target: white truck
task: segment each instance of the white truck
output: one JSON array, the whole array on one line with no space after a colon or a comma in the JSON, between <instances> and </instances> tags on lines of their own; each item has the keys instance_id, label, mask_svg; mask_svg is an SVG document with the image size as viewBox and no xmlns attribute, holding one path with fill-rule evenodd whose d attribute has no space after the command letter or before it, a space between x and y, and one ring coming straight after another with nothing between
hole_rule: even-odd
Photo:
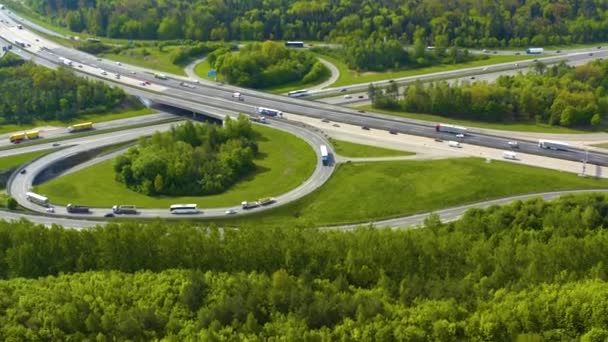
<instances>
[{"instance_id":1,"label":"white truck","mask_svg":"<svg viewBox=\"0 0 608 342\"><path fill-rule=\"evenodd\" d=\"M257 207L261 204L260 203L256 201L252 202L243 201L241 204L242 209L249 209Z\"/></svg>"},{"instance_id":2,"label":"white truck","mask_svg":"<svg viewBox=\"0 0 608 342\"><path fill-rule=\"evenodd\" d=\"M244 99L243 95L239 92L236 92L232 94L232 98L234 98L240 101L244 101Z\"/></svg>"},{"instance_id":3,"label":"white truck","mask_svg":"<svg viewBox=\"0 0 608 342\"><path fill-rule=\"evenodd\" d=\"M250 118L251 121L261 123L265 123L263 124L267 123L266 118L262 116L255 116Z\"/></svg>"},{"instance_id":4,"label":"white truck","mask_svg":"<svg viewBox=\"0 0 608 342\"><path fill-rule=\"evenodd\" d=\"M544 49L542 48L528 48L526 51L527 54L542 54L544 53Z\"/></svg>"},{"instance_id":5,"label":"white truck","mask_svg":"<svg viewBox=\"0 0 608 342\"><path fill-rule=\"evenodd\" d=\"M135 205L114 205L112 208L113 213L120 214L137 214L137 209Z\"/></svg>"},{"instance_id":6,"label":"white truck","mask_svg":"<svg viewBox=\"0 0 608 342\"><path fill-rule=\"evenodd\" d=\"M64 65L71 67L73 67L73 62L70 60L66 58L62 57L60 57L60 59Z\"/></svg>"},{"instance_id":7,"label":"white truck","mask_svg":"<svg viewBox=\"0 0 608 342\"><path fill-rule=\"evenodd\" d=\"M570 146L568 143L565 143L557 141L543 140L539 140L539 145L538 143L539 148L549 149L558 150L562 150L566 151L569 150Z\"/></svg>"},{"instance_id":8,"label":"white truck","mask_svg":"<svg viewBox=\"0 0 608 342\"><path fill-rule=\"evenodd\" d=\"M444 124L436 124L435 129L438 132L444 132L467 135L467 131L468 131L466 127L452 125Z\"/></svg>"}]
</instances>

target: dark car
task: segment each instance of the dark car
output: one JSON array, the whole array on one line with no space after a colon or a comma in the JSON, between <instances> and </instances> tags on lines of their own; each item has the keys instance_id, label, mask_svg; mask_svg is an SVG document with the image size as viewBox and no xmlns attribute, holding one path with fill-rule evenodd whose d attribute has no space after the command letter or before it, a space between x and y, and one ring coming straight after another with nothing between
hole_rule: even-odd
<instances>
[{"instance_id":1,"label":"dark car","mask_svg":"<svg viewBox=\"0 0 608 342\"><path fill-rule=\"evenodd\" d=\"M440 138L435 138L434 140L437 142L442 142L444 141Z\"/></svg>"},{"instance_id":2,"label":"dark car","mask_svg":"<svg viewBox=\"0 0 608 342\"><path fill-rule=\"evenodd\" d=\"M389 133L395 135L399 134L398 133L398 132L394 130L390 130Z\"/></svg>"},{"instance_id":3,"label":"dark car","mask_svg":"<svg viewBox=\"0 0 608 342\"><path fill-rule=\"evenodd\" d=\"M115 217L116 216L112 213L107 213L103 216L107 218Z\"/></svg>"},{"instance_id":4,"label":"dark car","mask_svg":"<svg viewBox=\"0 0 608 342\"><path fill-rule=\"evenodd\" d=\"M327 119L322 119L321 121L325 123L329 123L331 121Z\"/></svg>"},{"instance_id":5,"label":"dark car","mask_svg":"<svg viewBox=\"0 0 608 342\"><path fill-rule=\"evenodd\" d=\"M27 170L26 172L26 169L24 169L20 171L20 174L26 174Z\"/></svg>"},{"instance_id":6,"label":"dark car","mask_svg":"<svg viewBox=\"0 0 608 342\"><path fill-rule=\"evenodd\" d=\"M365 113L365 111L363 110L358 110L359 113Z\"/></svg>"},{"instance_id":7,"label":"dark car","mask_svg":"<svg viewBox=\"0 0 608 342\"><path fill-rule=\"evenodd\" d=\"M339 91L343 92L346 92L347 90L347 88L344 88Z\"/></svg>"},{"instance_id":8,"label":"dark car","mask_svg":"<svg viewBox=\"0 0 608 342\"><path fill-rule=\"evenodd\" d=\"M364 95L359 95L358 97L359 99L363 99L364 97Z\"/></svg>"},{"instance_id":9,"label":"dark car","mask_svg":"<svg viewBox=\"0 0 608 342\"><path fill-rule=\"evenodd\" d=\"M60 146L60 143L53 143L52 145L53 147Z\"/></svg>"},{"instance_id":10,"label":"dark car","mask_svg":"<svg viewBox=\"0 0 608 342\"><path fill-rule=\"evenodd\" d=\"M362 126L362 129L365 130L370 130L370 128L366 126Z\"/></svg>"}]
</instances>

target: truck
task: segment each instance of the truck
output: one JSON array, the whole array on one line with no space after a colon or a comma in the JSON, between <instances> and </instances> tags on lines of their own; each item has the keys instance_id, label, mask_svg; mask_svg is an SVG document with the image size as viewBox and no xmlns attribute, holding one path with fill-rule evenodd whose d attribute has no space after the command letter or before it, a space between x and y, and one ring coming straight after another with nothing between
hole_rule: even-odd
<instances>
[{"instance_id":1,"label":"truck","mask_svg":"<svg viewBox=\"0 0 608 342\"><path fill-rule=\"evenodd\" d=\"M526 53L529 54L542 54L544 53L544 49L542 48L528 48L527 50L526 48Z\"/></svg>"},{"instance_id":2,"label":"truck","mask_svg":"<svg viewBox=\"0 0 608 342\"><path fill-rule=\"evenodd\" d=\"M465 127L452 125L444 124L438 124L440 123L436 124L435 129L438 132L444 132L467 135L467 128Z\"/></svg>"},{"instance_id":3,"label":"truck","mask_svg":"<svg viewBox=\"0 0 608 342\"><path fill-rule=\"evenodd\" d=\"M88 206L69 204L66 207L67 212L70 213L90 213L90 210Z\"/></svg>"},{"instance_id":4,"label":"truck","mask_svg":"<svg viewBox=\"0 0 608 342\"><path fill-rule=\"evenodd\" d=\"M329 161L329 157L328 150L326 145L321 145L320 148L321 156L323 165L328 165Z\"/></svg>"},{"instance_id":5,"label":"truck","mask_svg":"<svg viewBox=\"0 0 608 342\"><path fill-rule=\"evenodd\" d=\"M162 74L155 74L154 77L158 79L164 80L168 80L168 77L166 75Z\"/></svg>"},{"instance_id":6,"label":"truck","mask_svg":"<svg viewBox=\"0 0 608 342\"><path fill-rule=\"evenodd\" d=\"M137 209L135 205L114 205L112 208L113 213L120 214L137 214Z\"/></svg>"},{"instance_id":7,"label":"truck","mask_svg":"<svg viewBox=\"0 0 608 342\"><path fill-rule=\"evenodd\" d=\"M30 131L26 131L25 134L28 139L36 139L40 137L39 132L39 130L34 130Z\"/></svg>"},{"instance_id":8,"label":"truck","mask_svg":"<svg viewBox=\"0 0 608 342\"><path fill-rule=\"evenodd\" d=\"M23 29L23 26L19 24L18 26L17 24L17 28L19 29Z\"/></svg>"},{"instance_id":9,"label":"truck","mask_svg":"<svg viewBox=\"0 0 608 342\"><path fill-rule=\"evenodd\" d=\"M232 98L234 98L240 101L244 101L244 99L243 95L239 92L236 92L232 94Z\"/></svg>"},{"instance_id":10,"label":"truck","mask_svg":"<svg viewBox=\"0 0 608 342\"><path fill-rule=\"evenodd\" d=\"M68 127L68 131L71 133L72 132L77 132L92 129L93 127L93 123L91 122L85 122L87 123L82 123L74 125Z\"/></svg>"},{"instance_id":11,"label":"truck","mask_svg":"<svg viewBox=\"0 0 608 342\"><path fill-rule=\"evenodd\" d=\"M17 143L23 141L21 140L30 139L36 139L40 137L39 132L38 130L34 130L32 131L27 131L19 133L16 133L9 136L9 141L12 143Z\"/></svg>"},{"instance_id":12,"label":"truck","mask_svg":"<svg viewBox=\"0 0 608 342\"><path fill-rule=\"evenodd\" d=\"M461 144L459 142L455 141L448 141L448 146L450 147L461 148Z\"/></svg>"},{"instance_id":13,"label":"truck","mask_svg":"<svg viewBox=\"0 0 608 342\"><path fill-rule=\"evenodd\" d=\"M263 206L271 204L275 202L276 201L275 198L270 197L268 198L263 198L259 200L258 201L259 204Z\"/></svg>"},{"instance_id":14,"label":"truck","mask_svg":"<svg viewBox=\"0 0 608 342\"><path fill-rule=\"evenodd\" d=\"M283 113L281 111L273 109L261 107L256 107L256 113L260 115L264 115L272 117L282 117Z\"/></svg>"},{"instance_id":15,"label":"truck","mask_svg":"<svg viewBox=\"0 0 608 342\"><path fill-rule=\"evenodd\" d=\"M73 67L73 62L70 60L66 58L62 57L60 57L60 61L65 65L71 67Z\"/></svg>"},{"instance_id":16,"label":"truck","mask_svg":"<svg viewBox=\"0 0 608 342\"><path fill-rule=\"evenodd\" d=\"M565 151L569 150L570 146L568 143L565 143L557 141L543 140L539 140L538 146L541 148L557 150L561 150Z\"/></svg>"},{"instance_id":17,"label":"truck","mask_svg":"<svg viewBox=\"0 0 608 342\"><path fill-rule=\"evenodd\" d=\"M19 40L16 40L14 41L16 45L23 48L26 47L26 44L23 42Z\"/></svg>"},{"instance_id":18,"label":"truck","mask_svg":"<svg viewBox=\"0 0 608 342\"><path fill-rule=\"evenodd\" d=\"M257 207L261 204L260 203L256 201L252 202L243 201L241 204L242 209L249 209Z\"/></svg>"}]
</instances>

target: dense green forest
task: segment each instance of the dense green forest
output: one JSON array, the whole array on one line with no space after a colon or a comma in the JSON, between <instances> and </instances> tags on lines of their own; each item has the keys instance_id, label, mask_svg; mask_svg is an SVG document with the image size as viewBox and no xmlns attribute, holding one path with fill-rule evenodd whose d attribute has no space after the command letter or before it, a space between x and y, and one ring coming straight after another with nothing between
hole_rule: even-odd
<instances>
[{"instance_id":1,"label":"dense green forest","mask_svg":"<svg viewBox=\"0 0 608 342\"><path fill-rule=\"evenodd\" d=\"M535 64L534 70L512 76L500 76L495 83L477 82L467 82L451 85L445 81L427 84L419 82L409 86L402 91L394 84L383 90L370 86L369 95L375 108L395 109L411 112L439 114L448 117L456 117L477 120L499 122L530 121L565 126L578 126L599 125L608 109L608 61L597 60L585 65L572 67L563 63L548 67L540 63Z\"/></svg>"},{"instance_id":2,"label":"dense green forest","mask_svg":"<svg viewBox=\"0 0 608 342\"><path fill-rule=\"evenodd\" d=\"M417 29L424 29L427 44L434 45L440 40L459 46L500 46L523 47L530 45L564 44L604 41L608 41L608 19L604 14L608 9L608 2L593 0L525 0L491 1L460 0L446 1L432 0L424 1L412 0L314 1L294 0L276 1L254 0L205 0L187 1L173 0L161 1L87 0L83 1L25 0L26 4L36 12L75 32L85 31L93 35L133 39L166 39L185 38L202 41L213 40L231 40L298 39L321 40L330 39L335 41L366 38L375 32L379 36L398 38L404 43L412 43Z\"/></svg>"},{"instance_id":3,"label":"dense green forest","mask_svg":"<svg viewBox=\"0 0 608 342\"><path fill-rule=\"evenodd\" d=\"M68 68L61 68L53 70L30 63L19 64L15 58L8 54L3 58L10 58L9 66L0 67L0 124L26 124L31 123L35 120L70 120L82 114L103 113L122 105L129 99L120 88L110 87L99 81L91 81L75 76ZM140 106L134 101L128 101L130 106Z\"/></svg>"},{"instance_id":4,"label":"dense green forest","mask_svg":"<svg viewBox=\"0 0 608 342\"><path fill-rule=\"evenodd\" d=\"M255 168L253 159L257 152L257 136L246 116L241 115L237 120L226 119L223 128L211 123L194 124L190 121L173 128L168 132L156 132L150 137L141 137L138 146L131 148L128 152L117 157L114 164L117 180L126 184L129 188L147 195L202 195L218 193L225 190Z\"/></svg>"},{"instance_id":5,"label":"dense green forest","mask_svg":"<svg viewBox=\"0 0 608 342\"><path fill-rule=\"evenodd\" d=\"M235 85L255 88L268 87L301 81L306 84L328 75L328 69L310 53L287 48L280 44L269 41L251 44L240 49L238 53L232 53L227 49L216 50L208 61L227 82Z\"/></svg>"},{"instance_id":6,"label":"dense green forest","mask_svg":"<svg viewBox=\"0 0 608 342\"><path fill-rule=\"evenodd\" d=\"M425 221L425 229L399 230L362 228L354 231L321 231L314 229L248 227L226 230L183 223L112 223L103 228L76 230L36 226L26 221L12 223L0 222L0 277L11 280L0 282L0 337L5 340L75 339L115 339L149 340L164 337L173 340L221 338L263 340L275 335L290 340L372 340L457 341L468 340L511 341L521 337L559 341L577 339L592 341L608 338L606 307L608 300L608 264L604 253L608 247L608 198L602 194L567 196L549 203L538 199L468 211L459 221L443 223L433 216Z\"/></svg>"}]
</instances>

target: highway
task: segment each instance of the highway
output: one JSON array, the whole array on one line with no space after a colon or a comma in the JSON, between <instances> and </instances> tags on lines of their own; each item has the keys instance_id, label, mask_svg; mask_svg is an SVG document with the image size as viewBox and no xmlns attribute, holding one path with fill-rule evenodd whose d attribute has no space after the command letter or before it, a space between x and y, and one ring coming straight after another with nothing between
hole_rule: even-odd
<instances>
[{"instance_id":1,"label":"highway","mask_svg":"<svg viewBox=\"0 0 608 342\"><path fill-rule=\"evenodd\" d=\"M209 218L225 216L228 210L234 211L234 215L240 215L253 213L265 210L294 201L314 191L321 186L328 180L335 169L333 165L324 166L318 151L320 145L329 145L324 136L315 130L309 129L298 123L292 123L286 120L269 120L271 127L290 133L306 141L317 154L317 164L312 176L299 186L289 192L276 196L273 204L245 210L241 208L240 203L234 203L234 206L222 208L200 208L199 214L187 215L173 215L169 213L168 208L160 209L138 209L139 214L135 216L124 215L125 217L148 218L169 218L202 217ZM27 200L25 193L31 190L37 176L54 164L69 157L89 150L94 147L98 148L132 140L140 136L150 135L156 131L167 131L174 123L169 123L116 132L75 139L70 142L71 146L44 156L23 167L27 173L21 174L19 169L7 182L7 192L16 199L20 205L30 210L45 213L46 208ZM91 214L69 214L63 206L54 206L54 216L67 216L83 218L103 218L105 214L111 212L111 208L91 208ZM243 201L252 201L258 199L244 198ZM235 117L239 113L228 113ZM127 203L114 203L118 204L129 204ZM50 198L51 204L54 199Z\"/></svg>"},{"instance_id":2,"label":"highway","mask_svg":"<svg viewBox=\"0 0 608 342\"><path fill-rule=\"evenodd\" d=\"M285 118L289 119L291 113L385 130L393 130L404 133L450 140L454 139L452 134L434 132L434 125L424 121L399 118L373 113L361 113L355 110L333 105L289 98L236 87L208 82L198 83L184 77L171 76L167 81L155 78L153 71L105 60L74 50L59 46L38 36L27 30L18 29L12 21L1 12L4 22L0 27L0 35L10 42L20 40L29 45L24 51L16 51L21 55L26 54L35 62L50 66L61 64L61 57L74 61L74 70L78 73L87 75L120 85L130 93L156 101L182 107L197 109L203 105L224 111L234 111L252 114L258 105L285 111ZM577 161L587 158L588 164L608 165L608 158L607 154L590 151L586 154L583 150L574 148L569 151L556 151L539 149L535 141L518 140L521 152L536 154ZM483 134L472 131L463 139L466 143L503 149L507 148L508 137ZM11 185L11 192L23 194L29 187L37 170L42 170L50 161L44 157L29 166L35 171L17 178ZM479 73L479 68L472 68L406 78L410 80L461 77ZM591 57L585 52L543 58L539 57L540 62L551 63L563 60L575 62ZM277 198L277 204L282 204L301 196L303 191L298 189ZM58 158L58 153L68 153L91 147L80 145L48 155L49 159ZM210 217L216 215L223 215L225 210L234 208L203 210L201 217ZM155 217L168 214L166 209L142 212L141 217ZM492 66L495 71L509 70L513 68L513 62ZM244 102L236 101L230 96L236 91L240 92L246 97ZM324 175L317 174L318 170L334 169L318 167L311 179L323 179ZM348 90L367 89L367 84L348 86ZM341 88L317 91L317 94L340 92ZM608 51L597 51L594 58L608 56ZM94 215L103 215L108 209L94 209ZM521 67L526 67L534 61L519 61ZM304 134L308 130L294 129L294 134ZM314 140L315 151L323 138L318 136L319 140ZM144 81L151 83L144 85Z\"/></svg>"}]
</instances>

